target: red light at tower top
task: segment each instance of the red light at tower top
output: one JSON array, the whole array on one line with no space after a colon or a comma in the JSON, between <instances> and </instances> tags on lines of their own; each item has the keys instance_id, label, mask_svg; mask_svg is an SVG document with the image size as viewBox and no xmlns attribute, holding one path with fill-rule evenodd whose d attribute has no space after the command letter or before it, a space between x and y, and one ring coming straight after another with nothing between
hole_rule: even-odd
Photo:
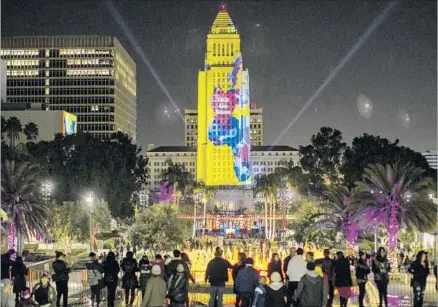
<instances>
[{"instance_id":1,"label":"red light at tower top","mask_svg":"<svg viewBox=\"0 0 438 307\"><path fill-rule=\"evenodd\" d=\"M226 11L226 5L223 3L221 3L220 10L222 11Z\"/></svg>"}]
</instances>

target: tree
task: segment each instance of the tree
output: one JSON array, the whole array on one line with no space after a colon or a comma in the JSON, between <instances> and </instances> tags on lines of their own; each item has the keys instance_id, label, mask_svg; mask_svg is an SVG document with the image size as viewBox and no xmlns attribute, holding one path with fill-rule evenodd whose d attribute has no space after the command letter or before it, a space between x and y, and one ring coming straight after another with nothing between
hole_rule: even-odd
<instances>
[{"instance_id":1,"label":"tree","mask_svg":"<svg viewBox=\"0 0 438 307\"><path fill-rule=\"evenodd\" d=\"M39 234L43 236L47 234L47 207L41 196L41 171L38 165L33 164L27 161L7 161L2 161L1 178L2 194L1 192L2 206L9 218L10 222L10 227L14 227L17 237L18 244L17 248L20 253L22 249L22 239Z\"/></svg>"},{"instance_id":2,"label":"tree","mask_svg":"<svg viewBox=\"0 0 438 307\"><path fill-rule=\"evenodd\" d=\"M122 134L114 134L111 139L103 141L88 134L80 133L76 135L57 135L53 141L47 142L39 142L28 148L35 161L42 165L47 175L52 181L58 183L53 195L57 203L82 201L84 193L91 190L95 194L96 198L105 199L108 203L112 216L122 219L133 216L133 206L132 197L134 193L140 191L148 178L147 159L140 154L141 149L134 144L130 138Z\"/></svg>"},{"instance_id":3,"label":"tree","mask_svg":"<svg viewBox=\"0 0 438 307\"><path fill-rule=\"evenodd\" d=\"M389 239L389 250L393 253L392 258L394 258L394 253L397 246L397 238L398 232L401 226L417 229L420 231L424 231L436 224L436 214L429 214L436 211L436 205L429 199L428 194L430 187L432 183L432 179L424 176L425 170L414 166L406 165L401 166L397 164L384 166L380 164L367 166L364 171L363 180L356 182L357 187L357 191L350 203L349 210L355 211L359 211L362 216L360 220L359 226L366 229L370 225L383 225L387 228Z\"/></svg>"},{"instance_id":4,"label":"tree","mask_svg":"<svg viewBox=\"0 0 438 307\"><path fill-rule=\"evenodd\" d=\"M276 173L272 173L267 175L263 174L258 175L255 179L254 194L262 194L264 199L265 230L265 234L266 238L272 239L275 235L275 209L277 197L278 190L280 181L280 177ZM268 214L272 218L268 219Z\"/></svg>"},{"instance_id":5,"label":"tree","mask_svg":"<svg viewBox=\"0 0 438 307\"><path fill-rule=\"evenodd\" d=\"M313 192L320 193L323 189L324 180L327 183L336 184L340 182L340 174L339 170L341 165L341 158L347 146L346 143L342 142L342 134L339 130L328 127L322 127L318 133L312 136L310 145L306 146L300 146L299 151L301 165L304 171L308 173Z\"/></svg>"},{"instance_id":6,"label":"tree","mask_svg":"<svg viewBox=\"0 0 438 307\"><path fill-rule=\"evenodd\" d=\"M426 170L426 175L432 178L436 178L436 171L430 168L424 156L406 147L399 145L399 139L392 143L388 139L377 136L367 134L363 134L362 136L354 138L352 144L351 148L347 148L344 155L341 170L344 176L344 181L348 186L353 187L356 181L361 181L364 169L371 164L380 164L384 165L388 164L392 165L397 164L404 165L408 163L413 166L415 166Z\"/></svg>"},{"instance_id":7,"label":"tree","mask_svg":"<svg viewBox=\"0 0 438 307\"><path fill-rule=\"evenodd\" d=\"M294 165L294 161L290 160L285 167L279 167L275 170L281 177L285 176L287 179L287 186L293 190L303 195L307 195L309 187L309 175L304 173L302 168Z\"/></svg>"},{"instance_id":8,"label":"tree","mask_svg":"<svg viewBox=\"0 0 438 307\"><path fill-rule=\"evenodd\" d=\"M316 202L307 198L302 198L301 203L294 215L294 219L289 223L288 228L293 232L292 239L296 241L299 244L304 244L311 243L315 244L318 249L323 248L334 247L339 241L336 230L332 228L324 229L319 228L315 229L311 228L315 221L315 215L324 213L323 211Z\"/></svg>"},{"instance_id":9,"label":"tree","mask_svg":"<svg viewBox=\"0 0 438 307\"><path fill-rule=\"evenodd\" d=\"M32 142L36 140L39 135L39 130L38 126L34 123L32 122L28 122L24 127L23 132L25 135L28 142Z\"/></svg>"},{"instance_id":10,"label":"tree","mask_svg":"<svg viewBox=\"0 0 438 307\"><path fill-rule=\"evenodd\" d=\"M20 140L19 139L20 134L22 131L22 125L20 121L17 117L10 117L6 122L6 134L9 140L10 144L9 143L10 148L14 148L16 144L16 141Z\"/></svg>"},{"instance_id":11,"label":"tree","mask_svg":"<svg viewBox=\"0 0 438 307\"><path fill-rule=\"evenodd\" d=\"M5 118L3 117L5 116L1 116L1 141L5 140L4 139L4 135L7 129L7 122Z\"/></svg>"},{"instance_id":12,"label":"tree","mask_svg":"<svg viewBox=\"0 0 438 307\"><path fill-rule=\"evenodd\" d=\"M193 177L190 172L186 170L184 165L175 163L171 159L167 160L168 167L162 174L162 180L167 190L173 188L175 195L175 202L178 207L180 200L184 194L194 186L194 181Z\"/></svg>"},{"instance_id":13,"label":"tree","mask_svg":"<svg viewBox=\"0 0 438 307\"><path fill-rule=\"evenodd\" d=\"M135 222L130 231L130 236L133 241L137 242L141 248L152 250L155 254L155 252L175 249L179 245L183 245L188 238L186 225L178 218L178 213L177 209L174 205L161 204L151 206L138 215Z\"/></svg>"},{"instance_id":14,"label":"tree","mask_svg":"<svg viewBox=\"0 0 438 307\"><path fill-rule=\"evenodd\" d=\"M95 232L110 232L111 230L111 224L112 218L111 214L110 209L107 202L103 200L98 200L93 203L92 212L92 221L93 227Z\"/></svg>"},{"instance_id":15,"label":"tree","mask_svg":"<svg viewBox=\"0 0 438 307\"><path fill-rule=\"evenodd\" d=\"M319 229L323 231L328 229L342 233L347 243L347 248L351 250L353 249L358 235L359 229L355 220L354 220L352 212L348 211L348 201L352 196L352 192L348 190L348 188L344 186L337 186L335 187L331 187L328 191L324 192L325 200L320 204L320 208L324 211L311 217L311 221L316 221L305 231L314 231Z\"/></svg>"},{"instance_id":16,"label":"tree","mask_svg":"<svg viewBox=\"0 0 438 307\"><path fill-rule=\"evenodd\" d=\"M50 219L50 231L55 242L61 245L65 252L69 252L74 241L84 242L89 239L89 216L85 203L65 202L61 206L53 202Z\"/></svg>"}]
</instances>

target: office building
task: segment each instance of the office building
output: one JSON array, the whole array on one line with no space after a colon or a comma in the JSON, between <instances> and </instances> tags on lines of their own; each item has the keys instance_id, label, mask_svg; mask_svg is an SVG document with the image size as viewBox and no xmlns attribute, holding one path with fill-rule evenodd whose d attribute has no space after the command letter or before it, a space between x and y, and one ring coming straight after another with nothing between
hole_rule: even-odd
<instances>
[{"instance_id":1,"label":"office building","mask_svg":"<svg viewBox=\"0 0 438 307\"><path fill-rule=\"evenodd\" d=\"M180 165L184 165L185 169L193 175L193 178L196 178L197 159L197 150L195 147L181 146L160 146L155 148L151 145L146 155L149 160L149 167L150 175L148 184L148 188L152 191L158 191L162 177L162 173L168 168L167 161L169 160ZM275 168L286 167L289 161L292 161L296 166L300 166L298 150L288 146L280 145L282 146L252 146L251 151L252 170L254 171L254 175L265 174L269 174L275 172Z\"/></svg>"},{"instance_id":2,"label":"office building","mask_svg":"<svg viewBox=\"0 0 438 307\"><path fill-rule=\"evenodd\" d=\"M264 144L263 141L263 108L257 108L255 104L251 104L250 109L250 139L251 145L256 146L260 146ZM185 109L185 146L197 147L198 115L197 110L193 109Z\"/></svg>"},{"instance_id":3,"label":"office building","mask_svg":"<svg viewBox=\"0 0 438 307\"><path fill-rule=\"evenodd\" d=\"M136 66L129 54L115 37L103 36L41 36L37 37L5 37L1 39L0 57L7 62L7 93L6 98L8 103L41 103L45 110L60 110L75 114L78 118L78 127L80 131L90 133L102 139L107 138L111 133L118 132L127 133L135 142L136 136Z\"/></svg>"},{"instance_id":4,"label":"office building","mask_svg":"<svg viewBox=\"0 0 438 307\"><path fill-rule=\"evenodd\" d=\"M428 150L422 153L423 157L424 156L428 163L430 167L436 170L438 170L438 151L436 150Z\"/></svg>"}]
</instances>

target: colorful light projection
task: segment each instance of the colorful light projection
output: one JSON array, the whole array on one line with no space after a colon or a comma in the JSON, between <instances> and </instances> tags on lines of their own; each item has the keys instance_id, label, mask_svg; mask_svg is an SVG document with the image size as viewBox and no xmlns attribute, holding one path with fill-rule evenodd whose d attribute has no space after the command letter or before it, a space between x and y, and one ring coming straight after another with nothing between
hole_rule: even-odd
<instances>
[{"instance_id":1,"label":"colorful light projection","mask_svg":"<svg viewBox=\"0 0 438 307\"><path fill-rule=\"evenodd\" d=\"M231 150L226 154L220 154L214 157L212 162L221 165L232 165L234 171L233 178L225 172L216 184L228 185L235 182L239 185L247 184L251 184L250 151L250 131L249 108L249 80L248 73L242 70L242 62L240 54L234 59L232 71L227 76L229 88L225 91L219 83L215 86L210 101L213 114L213 118L208 129L208 140L213 146L218 147L226 146ZM241 77L241 89L238 85L238 78Z\"/></svg>"},{"instance_id":2,"label":"colorful light projection","mask_svg":"<svg viewBox=\"0 0 438 307\"><path fill-rule=\"evenodd\" d=\"M66 135L77 134L77 116L73 114L63 111L62 114L62 135Z\"/></svg>"}]
</instances>

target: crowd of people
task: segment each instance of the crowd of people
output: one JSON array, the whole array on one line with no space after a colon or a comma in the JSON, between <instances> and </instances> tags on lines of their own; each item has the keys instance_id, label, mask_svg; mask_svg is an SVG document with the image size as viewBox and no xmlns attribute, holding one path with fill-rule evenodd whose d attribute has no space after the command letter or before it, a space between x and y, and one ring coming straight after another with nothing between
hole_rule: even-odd
<instances>
[{"instance_id":1,"label":"crowd of people","mask_svg":"<svg viewBox=\"0 0 438 307\"><path fill-rule=\"evenodd\" d=\"M358 259L349 259L340 251L332 258L328 249L324 250L324 257L316 260L312 252L304 253L302 248L291 248L287 257L282 261L278 253L273 254L267 268L267 277L254 267L254 259L241 252L238 256L238 262L233 265L225 259L223 250L217 246L214 252L214 257L207 263L204 280L210 287L209 307L222 307L225 289L231 275L236 298L235 306L248 307L309 307L332 306L336 288L341 307L346 307L352 294L353 280L351 274L355 274L359 291L358 300L360 307L364 306L368 276L372 271L379 295L379 306L388 306L388 293L389 273L392 269L385 249L381 247L374 256L360 251ZM133 252L128 250L125 257L120 262L114 252L109 252L103 260L92 251L89 255L89 261L86 266L87 272L87 281L90 287L92 306L98 307L101 302L101 290L107 288L107 307L115 307L116 293L120 278L126 307L132 307L137 296L136 289L141 291L141 307L160 307L168 303L172 307L189 307L189 282L197 283L191 272L191 262L187 253L174 250L173 257L157 254L152 261L145 255L137 262ZM29 272L20 256L15 257L15 251L11 250L1 256L1 307L61 306L68 307L69 275L71 271L66 262L64 253L58 251L52 266L53 274L44 273L32 290L26 287L26 278ZM413 292L413 307L422 307L426 283L430 270L426 252L420 251L413 262L408 264L407 271L412 274L411 285ZM435 278L437 275L437 265L434 269Z\"/></svg>"}]
</instances>

